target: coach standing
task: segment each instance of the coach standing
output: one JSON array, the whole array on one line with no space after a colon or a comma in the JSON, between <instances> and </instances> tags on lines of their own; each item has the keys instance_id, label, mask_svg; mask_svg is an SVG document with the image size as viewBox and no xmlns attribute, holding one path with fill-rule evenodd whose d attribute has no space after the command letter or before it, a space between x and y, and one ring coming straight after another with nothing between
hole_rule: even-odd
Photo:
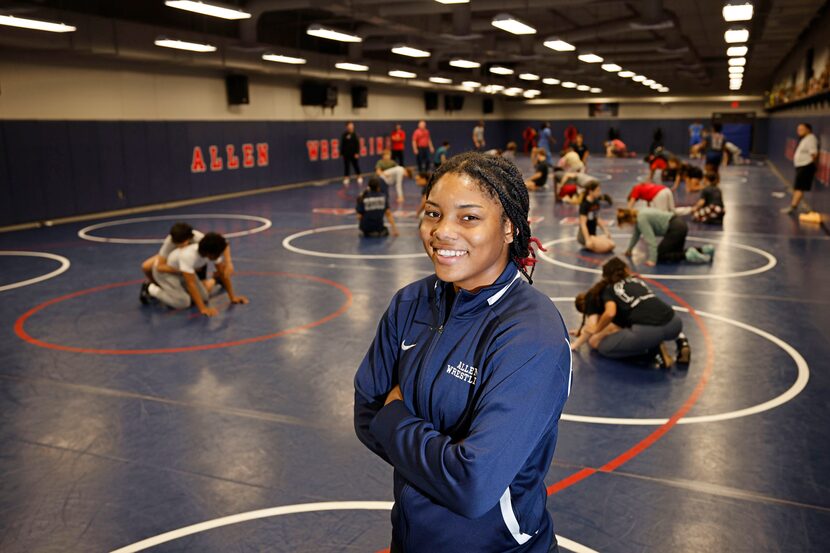
<instances>
[{"instance_id":1,"label":"coach standing","mask_svg":"<svg viewBox=\"0 0 830 553\"><path fill-rule=\"evenodd\" d=\"M790 207L782 209L782 212L789 214L796 211L803 197L804 192L811 190L817 167L816 161L818 156L818 142L816 137L812 132L812 128L810 124L806 123L800 123L797 128L797 133L800 139L794 155L793 161L796 173L794 185L794 190Z\"/></svg>"},{"instance_id":2,"label":"coach standing","mask_svg":"<svg viewBox=\"0 0 830 553\"><path fill-rule=\"evenodd\" d=\"M355 131L354 122L347 122L346 128L341 137L340 148L341 155L344 163L344 174L343 185L348 188L350 173L350 167L354 170L358 186L362 186L363 182L359 166L360 145L359 138Z\"/></svg>"}]
</instances>

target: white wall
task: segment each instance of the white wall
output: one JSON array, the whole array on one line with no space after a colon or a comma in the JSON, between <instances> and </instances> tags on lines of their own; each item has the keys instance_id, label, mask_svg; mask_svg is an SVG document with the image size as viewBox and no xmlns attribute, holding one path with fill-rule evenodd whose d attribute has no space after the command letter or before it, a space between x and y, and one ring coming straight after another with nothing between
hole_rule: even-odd
<instances>
[{"instance_id":1,"label":"white wall","mask_svg":"<svg viewBox=\"0 0 830 553\"><path fill-rule=\"evenodd\" d=\"M446 113L442 109L430 112L424 110L423 88L412 85L405 87L393 87L380 83L365 83L369 89L369 108L355 110L351 109L350 82L339 82L339 105L333 110L300 105L300 80L252 74L249 80L250 105L227 106L224 73L200 71L184 68L157 69L118 66L112 63L64 64L12 60L4 56L0 61L0 119L83 120L343 120L347 119L378 120L457 119L462 120L503 119L502 102L497 99L494 114L482 116L482 96L466 94L464 109L460 112Z\"/></svg>"}]
</instances>

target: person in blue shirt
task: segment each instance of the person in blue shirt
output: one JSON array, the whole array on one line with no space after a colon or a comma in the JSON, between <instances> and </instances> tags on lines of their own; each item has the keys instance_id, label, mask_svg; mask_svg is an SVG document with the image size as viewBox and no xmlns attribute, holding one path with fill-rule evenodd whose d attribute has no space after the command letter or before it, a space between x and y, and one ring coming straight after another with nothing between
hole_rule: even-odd
<instances>
[{"instance_id":1,"label":"person in blue shirt","mask_svg":"<svg viewBox=\"0 0 830 553\"><path fill-rule=\"evenodd\" d=\"M434 174L428 186L425 213L419 229L423 244L436 272L397 291L380 322L375 337L355 376L354 424L359 441L394 468L391 552L549 553L557 550L552 519L546 508L545 477L553 456L558 432L558 422L570 390L571 358L568 334L558 310L546 295L530 286L535 258L528 220L529 196L517 166L502 158L470 151L449 159Z\"/></svg>"},{"instance_id":2,"label":"person in blue shirt","mask_svg":"<svg viewBox=\"0 0 830 553\"><path fill-rule=\"evenodd\" d=\"M552 164L552 159L551 148L556 142L552 135L549 123L546 122L542 124L541 131L539 134L538 147L544 150L546 157L547 164Z\"/></svg>"},{"instance_id":3,"label":"person in blue shirt","mask_svg":"<svg viewBox=\"0 0 830 553\"><path fill-rule=\"evenodd\" d=\"M436 168L446 161L449 156L450 143L448 141L444 141L442 145L438 148L436 150L434 154L433 163Z\"/></svg>"},{"instance_id":4,"label":"person in blue shirt","mask_svg":"<svg viewBox=\"0 0 830 553\"><path fill-rule=\"evenodd\" d=\"M689 139L690 157L694 159L697 155L697 153L694 149L695 146L702 142L703 138L702 134L704 127L699 121L695 121L693 124L689 125Z\"/></svg>"}]
</instances>

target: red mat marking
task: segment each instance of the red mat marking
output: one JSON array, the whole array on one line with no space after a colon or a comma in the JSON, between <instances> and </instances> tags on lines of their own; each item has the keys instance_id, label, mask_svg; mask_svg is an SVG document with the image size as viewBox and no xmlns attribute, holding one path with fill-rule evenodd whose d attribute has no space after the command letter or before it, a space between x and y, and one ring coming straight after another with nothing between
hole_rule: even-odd
<instances>
[{"instance_id":1,"label":"red mat marking","mask_svg":"<svg viewBox=\"0 0 830 553\"><path fill-rule=\"evenodd\" d=\"M337 310L316 321L265 335L224 342L171 348L139 349L104 349L69 346L48 342L32 337L24 328L25 322L32 316L50 306L70 299L110 289L140 284L142 279L104 285L79 291L46 301L31 309L18 318L14 325L14 331L19 338L33 345L54 350L103 355L146 355L191 352L239 346L268 340L292 334L322 325L344 314L351 306L353 299L351 290L344 285L327 279L306 274L275 272L237 272L236 274L246 276L275 276L313 281L336 288L347 298ZM189 313L189 310L182 310L181 313Z\"/></svg>"}]
</instances>

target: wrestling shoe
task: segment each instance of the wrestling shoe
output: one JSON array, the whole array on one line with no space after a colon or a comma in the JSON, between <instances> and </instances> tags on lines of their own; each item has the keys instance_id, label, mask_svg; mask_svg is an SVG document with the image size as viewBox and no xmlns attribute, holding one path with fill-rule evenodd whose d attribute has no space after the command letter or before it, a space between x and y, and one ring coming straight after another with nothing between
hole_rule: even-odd
<instances>
[{"instance_id":1,"label":"wrestling shoe","mask_svg":"<svg viewBox=\"0 0 830 553\"><path fill-rule=\"evenodd\" d=\"M702 264L711 262L711 256L704 253L702 253L695 248L692 247L687 249L685 253L685 257L688 262L699 264Z\"/></svg>"},{"instance_id":2,"label":"wrestling shoe","mask_svg":"<svg viewBox=\"0 0 830 553\"><path fill-rule=\"evenodd\" d=\"M145 281L141 286L140 297L139 297L141 304L145 305L149 305L151 303L152 297L149 293L149 289L150 283Z\"/></svg>"},{"instance_id":3,"label":"wrestling shoe","mask_svg":"<svg viewBox=\"0 0 830 553\"><path fill-rule=\"evenodd\" d=\"M690 362L691 358L691 349L688 340L684 338L679 338L676 340L677 352L677 357L676 362L680 365L684 365L688 366Z\"/></svg>"},{"instance_id":4,"label":"wrestling shoe","mask_svg":"<svg viewBox=\"0 0 830 553\"><path fill-rule=\"evenodd\" d=\"M654 359L659 369L667 369L671 368L673 364L673 360L666 347L664 343L661 343L657 352Z\"/></svg>"},{"instance_id":5,"label":"wrestling shoe","mask_svg":"<svg viewBox=\"0 0 830 553\"><path fill-rule=\"evenodd\" d=\"M705 244L699 248L705 254L711 256L709 257L713 257L715 252L715 248L713 245L709 244Z\"/></svg>"}]
</instances>

